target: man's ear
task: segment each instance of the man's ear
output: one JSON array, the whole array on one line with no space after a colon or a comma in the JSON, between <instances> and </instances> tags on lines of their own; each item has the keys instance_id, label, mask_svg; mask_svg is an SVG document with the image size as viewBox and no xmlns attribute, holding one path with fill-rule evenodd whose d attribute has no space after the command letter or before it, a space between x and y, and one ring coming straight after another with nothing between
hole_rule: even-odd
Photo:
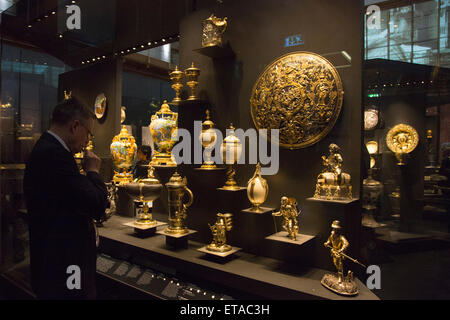
<instances>
[{"instance_id":1,"label":"man's ear","mask_svg":"<svg viewBox=\"0 0 450 320\"><path fill-rule=\"evenodd\" d=\"M70 123L70 132L73 134L76 130L79 125L80 127L80 123L79 120L76 119L74 120Z\"/></svg>"}]
</instances>

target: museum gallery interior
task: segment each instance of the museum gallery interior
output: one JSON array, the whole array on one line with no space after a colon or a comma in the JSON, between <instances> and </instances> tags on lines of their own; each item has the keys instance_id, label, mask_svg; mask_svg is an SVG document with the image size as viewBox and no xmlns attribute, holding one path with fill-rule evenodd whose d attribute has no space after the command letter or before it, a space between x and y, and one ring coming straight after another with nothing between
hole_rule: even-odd
<instances>
[{"instance_id":1,"label":"museum gallery interior","mask_svg":"<svg viewBox=\"0 0 450 320\"><path fill-rule=\"evenodd\" d=\"M96 273L98 299L207 300L324 300L450 299L450 234L450 174L450 0L345 0L333 1L299 0L0 0L1 19L0 130L0 300L37 298L30 285L29 218L22 187L26 163L35 143L49 127L52 110L60 102L75 97L95 113L94 133L86 147L102 159L100 174L108 189L108 204L103 218L95 223L99 238ZM73 155L83 176L83 152Z\"/></svg>"}]
</instances>

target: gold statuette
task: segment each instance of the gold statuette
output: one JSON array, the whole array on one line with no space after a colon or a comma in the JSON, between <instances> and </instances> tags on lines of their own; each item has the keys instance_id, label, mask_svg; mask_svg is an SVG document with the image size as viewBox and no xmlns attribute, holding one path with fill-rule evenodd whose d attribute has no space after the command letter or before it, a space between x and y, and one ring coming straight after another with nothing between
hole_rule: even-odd
<instances>
[{"instance_id":1,"label":"gold statuette","mask_svg":"<svg viewBox=\"0 0 450 320\"><path fill-rule=\"evenodd\" d=\"M213 236L213 241L206 248L207 250L217 252L225 252L229 251L233 248L226 243L226 231L232 231L232 213L227 213L223 214L218 212L217 217L217 222L213 225L208 224Z\"/></svg>"},{"instance_id":2,"label":"gold statuette","mask_svg":"<svg viewBox=\"0 0 450 320\"><path fill-rule=\"evenodd\" d=\"M169 76L171 81L172 81L172 86L171 86L174 90L176 95L172 102L176 104L183 100L180 97L181 90L183 86L182 81L184 75L183 71L180 71L176 65L174 71L170 72Z\"/></svg>"},{"instance_id":3,"label":"gold statuette","mask_svg":"<svg viewBox=\"0 0 450 320\"><path fill-rule=\"evenodd\" d=\"M341 80L337 71L329 61L317 54L306 52L295 52L283 56L271 63L258 78L253 88L250 99L251 113L256 129L279 129L279 143L281 147L292 149L304 148L318 142L330 132L339 116L341 110L344 94Z\"/></svg>"},{"instance_id":4,"label":"gold statuette","mask_svg":"<svg viewBox=\"0 0 450 320\"><path fill-rule=\"evenodd\" d=\"M202 47L217 46L222 46L222 35L225 31L227 26L227 19L226 17L222 19L214 16L212 13L211 16L203 21L202 43Z\"/></svg>"},{"instance_id":5,"label":"gold statuette","mask_svg":"<svg viewBox=\"0 0 450 320\"><path fill-rule=\"evenodd\" d=\"M191 90L191 94L188 99L189 100L197 100L198 98L196 92L196 88L198 87L199 81L198 83L198 78L200 74L200 69L199 69L195 67L193 61L191 67L185 70L186 80L187 85L188 85Z\"/></svg>"},{"instance_id":6,"label":"gold statuette","mask_svg":"<svg viewBox=\"0 0 450 320\"><path fill-rule=\"evenodd\" d=\"M390 129L386 137L386 143L389 148L395 155L398 161L397 165L405 165L404 159L404 155L412 152L417 146L419 141L419 137L417 131L413 127L406 124L399 124Z\"/></svg>"},{"instance_id":7,"label":"gold statuette","mask_svg":"<svg viewBox=\"0 0 450 320\"><path fill-rule=\"evenodd\" d=\"M168 199L169 213L168 222L169 226L166 228L165 232L171 234L185 234L189 232L188 228L183 224L187 216L186 212L188 207L193 203L193 194L191 190L187 187L187 181L186 177L182 178L176 171L166 185L168 193ZM186 193L190 197L187 203L183 203L183 198Z\"/></svg>"},{"instance_id":8,"label":"gold statuette","mask_svg":"<svg viewBox=\"0 0 450 320\"><path fill-rule=\"evenodd\" d=\"M280 210L271 214L274 216L281 216L283 219L282 226L284 230L288 233L288 237L292 240L296 240L296 237L299 232L299 224L298 219L299 213L297 207L297 202L295 198L289 198L284 195L281 199L281 203Z\"/></svg>"},{"instance_id":9,"label":"gold statuette","mask_svg":"<svg viewBox=\"0 0 450 320\"><path fill-rule=\"evenodd\" d=\"M322 156L324 168L322 173L318 175L314 197L318 199L335 200L352 200L352 193L351 178L350 174L342 172L343 157L340 153L340 148L335 144L329 144L329 156Z\"/></svg>"},{"instance_id":10,"label":"gold statuette","mask_svg":"<svg viewBox=\"0 0 450 320\"><path fill-rule=\"evenodd\" d=\"M332 224L332 231L328 239L324 244L325 247L330 249L331 256L334 264L337 270L337 274L325 274L321 280L321 284L330 290L338 294L350 296L358 294L358 289L353 277L353 272L349 270L346 276L344 278L344 273L343 262L345 258L364 267L366 267L357 260L352 258L345 254L345 252L349 246L349 242L347 240L341 233L340 221L336 220Z\"/></svg>"}]
</instances>

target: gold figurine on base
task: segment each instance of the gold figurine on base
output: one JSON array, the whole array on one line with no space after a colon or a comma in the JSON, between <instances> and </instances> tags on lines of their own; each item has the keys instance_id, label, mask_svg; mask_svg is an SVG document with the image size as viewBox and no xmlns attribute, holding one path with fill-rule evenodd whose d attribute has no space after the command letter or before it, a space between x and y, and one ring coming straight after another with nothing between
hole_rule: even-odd
<instances>
[{"instance_id":1,"label":"gold figurine on base","mask_svg":"<svg viewBox=\"0 0 450 320\"><path fill-rule=\"evenodd\" d=\"M295 198L289 198L284 195L281 199L281 203L280 210L271 214L274 216L279 216L283 217L282 228L288 233L288 237L292 240L296 240L296 237L299 232L299 224L298 220L299 212L297 208L297 202Z\"/></svg>"},{"instance_id":2,"label":"gold figurine on base","mask_svg":"<svg viewBox=\"0 0 450 320\"><path fill-rule=\"evenodd\" d=\"M223 214L218 212L217 217L217 222L213 225L208 224L213 236L213 242L206 247L207 250L217 252L226 252L232 250L232 247L226 243L226 231L231 231L232 227L232 213L227 213Z\"/></svg>"},{"instance_id":3,"label":"gold figurine on base","mask_svg":"<svg viewBox=\"0 0 450 320\"><path fill-rule=\"evenodd\" d=\"M353 277L353 272L349 270L346 276L344 276L343 262L345 258L364 267L366 267L357 260L352 258L345 254L345 252L349 246L349 242L341 233L340 221L336 220L332 222L332 230L328 239L324 244L325 247L330 249L330 252L333 259L333 262L337 270L337 274L326 274L322 277L321 284L333 292L343 295L352 296L358 294L358 289Z\"/></svg>"},{"instance_id":4,"label":"gold figurine on base","mask_svg":"<svg viewBox=\"0 0 450 320\"><path fill-rule=\"evenodd\" d=\"M352 193L351 178L350 174L342 172L343 157L340 153L340 147L335 144L329 144L329 156L322 156L323 164L325 168L322 173L318 175L314 197L314 198L330 200L352 200Z\"/></svg>"},{"instance_id":5,"label":"gold figurine on base","mask_svg":"<svg viewBox=\"0 0 450 320\"><path fill-rule=\"evenodd\" d=\"M183 71L179 71L178 66L175 66L175 70L169 73L170 80L172 81L172 86L171 86L174 90L176 95L172 102L173 103L177 104L183 100L180 97L181 90L183 86L182 81L182 79L184 75Z\"/></svg>"},{"instance_id":6,"label":"gold figurine on base","mask_svg":"<svg viewBox=\"0 0 450 320\"><path fill-rule=\"evenodd\" d=\"M199 69L195 67L193 61L191 67L185 70L186 82L186 83L189 87L191 90L191 94L188 99L189 100L197 100L198 98L196 92L196 87L197 89L199 83L198 79L200 74L200 69Z\"/></svg>"}]
</instances>

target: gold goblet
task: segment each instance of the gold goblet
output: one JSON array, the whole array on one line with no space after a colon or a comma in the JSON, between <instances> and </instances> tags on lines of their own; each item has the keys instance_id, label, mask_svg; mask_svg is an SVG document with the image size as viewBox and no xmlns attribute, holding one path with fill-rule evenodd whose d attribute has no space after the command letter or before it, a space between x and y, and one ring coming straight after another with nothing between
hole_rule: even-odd
<instances>
[{"instance_id":1,"label":"gold goblet","mask_svg":"<svg viewBox=\"0 0 450 320\"><path fill-rule=\"evenodd\" d=\"M183 86L182 81L182 80L184 73L178 69L176 65L174 72L173 70L170 74L169 72L170 79L173 83L171 87L174 89L176 95L174 99L173 98L172 103L178 103L183 100L180 97L181 90Z\"/></svg>"},{"instance_id":2,"label":"gold goblet","mask_svg":"<svg viewBox=\"0 0 450 320\"><path fill-rule=\"evenodd\" d=\"M187 83L191 90L191 94L188 99L189 100L197 100L198 98L196 94L196 90L199 82L198 83L198 78L200 74L200 69L199 69L195 67L193 61L191 67L185 70L185 72Z\"/></svg>"}]
</instances>

